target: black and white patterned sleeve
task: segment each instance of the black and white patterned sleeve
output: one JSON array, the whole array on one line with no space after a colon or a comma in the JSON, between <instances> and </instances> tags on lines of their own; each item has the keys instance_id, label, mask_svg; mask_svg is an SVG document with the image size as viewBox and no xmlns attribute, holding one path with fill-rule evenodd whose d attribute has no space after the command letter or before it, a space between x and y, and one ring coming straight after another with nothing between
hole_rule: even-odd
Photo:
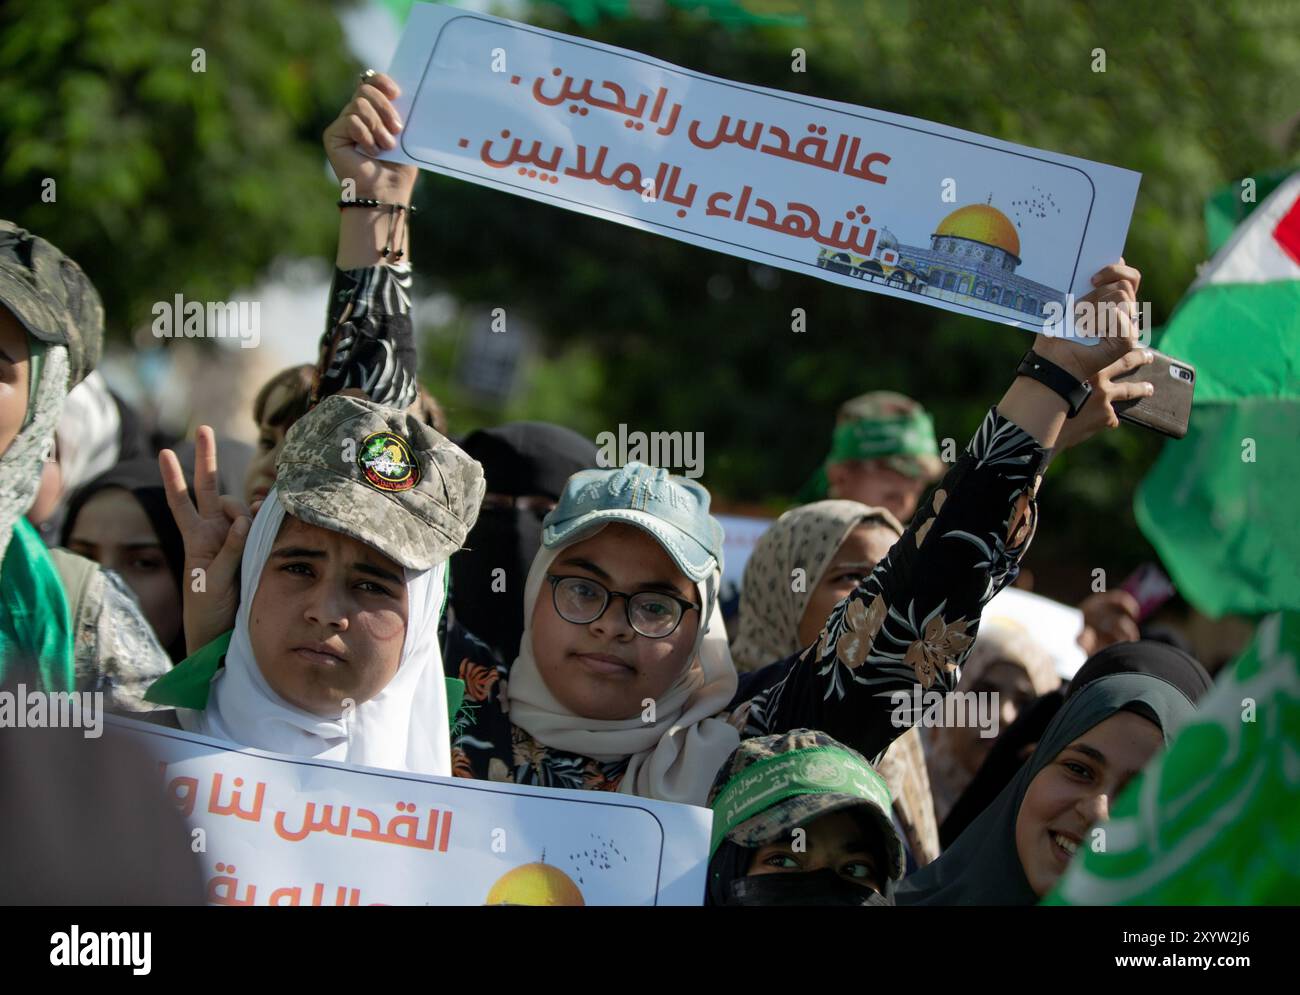
<instances>
[{"instance_id":1,"label":"black and white patterned sleeve","mask_svg":"<svg viewBox=\"0 0 1300 995\"><path fill-rule=\"evenodd\" d=\"M831 611L817 642L787 663L783 676L755 694L744 714L746 736L757 736L802 727L821 729L874 759L917 719L908 703L917 700L914 692L951 692L977 633L984 604L1015 578L1037 525L1036 494L1050 454L1023 429L991 409L968 447L873 573Z\"/></svg>"},{"instance_id":2,"label":"black and white patterned sleeve","mask_svg":"<svg viewBox=\"0 0 1300 995\"><path fill-rule=\"evenodd\" d=\"M348 388L361 389L373 402L404 409L414 402L417 392L418 354L415 346L410 299L412 277L409 263L336 271L330 295L327 329L322 337L313 404L322 398Z\"/></svg>"}]
</instances>

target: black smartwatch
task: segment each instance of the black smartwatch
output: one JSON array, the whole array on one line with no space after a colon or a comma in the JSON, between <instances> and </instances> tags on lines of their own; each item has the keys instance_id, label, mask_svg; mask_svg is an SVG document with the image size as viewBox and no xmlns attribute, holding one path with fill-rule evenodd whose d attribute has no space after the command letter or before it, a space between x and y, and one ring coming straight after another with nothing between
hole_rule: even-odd
<instances>
[{"instance_id":1,"label":"black smartwatch","mask_svg":"<svg viewBox=\"0 0 1300 995\"><path fill-rule=\"evenodd\" d=\"M1022 359L1016 374L1038 381L1062 397L1069 407L1068 417L1073 418L1082 408L1092 393L1092 385L1087 381L1081 382L1069 373L1035 353L1031 347Z\"/></svg>"}]
</instances>

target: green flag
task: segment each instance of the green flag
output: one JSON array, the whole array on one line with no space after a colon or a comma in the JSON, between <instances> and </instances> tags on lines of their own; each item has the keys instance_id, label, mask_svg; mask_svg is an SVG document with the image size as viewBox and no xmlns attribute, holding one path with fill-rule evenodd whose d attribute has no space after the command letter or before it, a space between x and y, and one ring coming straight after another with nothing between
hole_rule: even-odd
<instances>
[{"instance_id":1,"label":"green flag","mask_svg":"<svg viewBox=\"0 0 1300 995\"><path fill-rule=\"evenodd\" d=\"M1253 187L1235 184L1228 188L1241 208L1243 190L1272 190L1234 230L1180 303L1158 344L1162 350L1198 366L1195 400L1187 438L1167 444L1134 498L1137 522L1159 553L1181 593L1199 610L1215 618L1226 613L1257 614L1300 607L1300 527L1295 509L1300 478L1300 171L1279 180L1264 177ZM1207 208L1207 218L1225 219L1236 208L1219 193Z\"/></svg>"}]
</instances>

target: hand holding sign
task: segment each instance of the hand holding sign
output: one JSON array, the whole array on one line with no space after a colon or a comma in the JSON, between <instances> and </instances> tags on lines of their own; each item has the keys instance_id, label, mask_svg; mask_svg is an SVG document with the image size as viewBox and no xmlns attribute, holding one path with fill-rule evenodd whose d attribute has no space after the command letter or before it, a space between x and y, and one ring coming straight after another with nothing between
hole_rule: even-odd
<instances>
[{"instance_id":1,"label":"hand holding sign","mask_svg":"<svg viewBox=\"0 0 1300 995\"><path fill-rule=\"evenodd\" d=\"M409 205L419 170L411 166L374 157L395 148L403 124L392 103L402 92L395 82L385 74L376 73L363 78L352 99L322 135L328 159L342 187L342 202L376 201L385 206L374 208L357 204L342 212L336 266L345 270L399 261L404 255L409 263L405 242L406 212L392 205ZM389 256L395 246L398 254ZM387 223L381 220L387 212Z\"/></svg>"},{"instance_id":2,"label":"hand holding sign","mask_svg":"<svg viewBox=\"0 0 1300 995\"><path fill-rule=\"evenodd\" d=\"M1117 262L1105 267L1092 276L1094 289L1075 302L1075 333L1082 338L1096 340L1096 344L1081 344L1050 336L1043 336L1035 345L1035 351L1073 375L1080 381L1089 380L1125 355L1141 346L1133 320L1141 274L1136 268L1126 265L1122 258Z\"/></svg>"},{"instance_id":3,"label":"hand holding sign","mask_svg":"<svg viewBox=\"0 0 1300 995\"><path fill-rule=\"evenodd\" d=\"M353 182L350 199L372 199L403 204L409 202L418 173L417 168L399 163L373 158L397 147L397 136L403 124L391 101L400 95L400 88L388 75L377 73L358 86L352 98L323 134L323 143L331 166L340 183Z\"/></svg>"}]
</instances>

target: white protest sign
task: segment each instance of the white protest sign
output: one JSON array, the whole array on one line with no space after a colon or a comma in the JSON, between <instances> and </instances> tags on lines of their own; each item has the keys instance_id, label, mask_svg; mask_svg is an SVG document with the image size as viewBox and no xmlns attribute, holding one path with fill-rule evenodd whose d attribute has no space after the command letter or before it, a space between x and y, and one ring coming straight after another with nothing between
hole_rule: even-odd
<instances>
[{"instance_id":1,"label":"white protest sign","mask_svg":"<svg viewBox=\"0 0 1300 995\"><path fill-rule=\"evenodd\" d=\"M411 11L389 72L403 90L395 105L404 122L398 148L384 157L766 264L1011 325L1041 330L1072 311L1067 294L1086 295L1093 272L1122 256L1140 173L1035 149L908 117L711 77L629 51L455 8L418 3Z\"/></svg>"},{"instance_id":2,"label":"white protest sign","mask_svg":"<svg viewBox=\"0 0 1300 995\"><path fill-rule=\"evenodd\" d=\"M195 849L203 858L208 901L220 905L484 905L700 905L704 895L712 813L707 809L605 792L550 789L359 768L323 761L280 756L150 724L109 717L112 732L136 738L159 761L161 786L192 828Z\"/></svg>"},{"instance_id":3,"label":"white protest sign","mask_svg":"<svg viewBox=\"0 0 1300 995\"><path fill-rule=\"evenodd\" d=\"M719 514L714 517L722 525L724 537L722 578L724 583L734 583L739 590L743 583L744 568L758 540L773 524L775 519Z\"/></svg>"},{"instance_id":4,"label":"white protest sign","mask_svg":"<svg viewBox=\"0 0 1300 995\"><path fill-rule=\"evenodd\" d=\"M1007 587L994 596L984 607L981 620L1003 619L1020 624L1051 656L1059 675L1064 679L1070 679L1087 658L1077 639L1083 628L1083 614L1079 609L1019 588Z\"/></svg>"}]
</instances>

